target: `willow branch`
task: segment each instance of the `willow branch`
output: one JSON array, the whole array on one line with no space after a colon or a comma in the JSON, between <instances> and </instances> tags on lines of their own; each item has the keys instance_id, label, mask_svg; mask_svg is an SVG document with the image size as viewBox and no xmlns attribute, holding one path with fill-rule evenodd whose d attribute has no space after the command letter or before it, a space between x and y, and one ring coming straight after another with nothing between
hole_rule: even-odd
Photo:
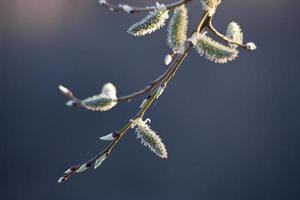
<instances>
[{"instance_id":1,"label":"willow branch","mask_svg":"<svg viewBox=\"0 0 300 200\"><path fill-rule=\"evenodd\" d=\"M109 0L99 0L100 5L105 7L108 8L109 11L114 11L112 12L119 11L124 11L131 14L135 14L139 13L152 11L157 8L155 7L157 6L138 7L134 7L127 4L114 4L109 2ZM169 4L165 5L168 10L172 10L181 5L186 4L192 1L193 0L183 0Z\"/></svg>"},{"instance_id":2,"label":"willow branch","mask_svg":"<svg viewBox=\"0 0 300 200\"><path fill-rule=\"evenodd\" d=\"M193 46L191 42L187 41L186 47L183 53L182 54L178 54L177 58L175 59L167 71L162 75L157 80L161 78L162 80L159 85L164 85L165 88L169 82L175 75L178 69L181 65ZM150 96L150 97L147 102L146 105L141 108L134 118L135 119L139 117L143 117L145 113L152 105L157 99L157 95L156 91L153 91ZM116 139L108 146L104 152L111 153L112 150L115 145L127 131L128 131L132 124L132 121L129 121L118 133L118 135ZM207 25L209 16L207 11L202 16L200 21L197 27L196 31L202 32Z\"/></svg>"},{"instance_id":3,"label":"willow branch","mask_svg":"<svg viewBox=\"0 0 300 200\"><path fill-rule=\"evenodd\" d=\"M110 155L114 147L127 132L132 126L132 121L138 118L142 118L147 111L153 104L158 98L157 89L151 92L150 97L147 101L145 105L141 108L134 118L127 123L124 127L115 133L115 139L101 152L91 159L87 161L81 165L76 165L69 168L65 173L65 175L60 178L59 181L60 182L67 180L73 175L76 174L78 169L82 166L84 166L85 170L91 167L95 163L97 159L104 155L107 157ZM170 66L168 70L161 76L157 80L161 80L158 85L165 88L169 82L174 76L186 57L190 51L192 47L192 43L188 41L185 48L184 52L182 54L178 54L177 57ZM208 22L208 14L206 11L202 16L196 30L202 32Z\"/></svg>"}]
</instances>

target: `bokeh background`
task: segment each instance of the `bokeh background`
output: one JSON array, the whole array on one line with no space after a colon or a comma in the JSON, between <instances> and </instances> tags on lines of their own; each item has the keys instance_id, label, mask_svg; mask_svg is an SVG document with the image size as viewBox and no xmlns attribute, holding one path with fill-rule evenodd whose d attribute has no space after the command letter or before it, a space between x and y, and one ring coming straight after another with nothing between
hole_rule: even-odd
<instances>
[{"instance_id":1,"label":"bokeh background","mask_svg":"<svg viewBox=\"0 0 300 200\"><path fill-rule=\"evenodd\" d=\"M64 106L65 98L58 92L57 85L63 84L74 90L79 97L86 97L99 92L103 84L111 80L117 87L120 96L141 88L164 71L163 59L167 51L165 28L145 38L134 38L126 33L127 28L142 17L110 12L99 6L97 0L3 0L0 7L0 89L1 93L0 108L0 160L0 198L4 200L101 199L109 200L118 199L153 199L260 200L275 199L295 200L300 198L300 55L299 1L293 0L278 1L266 0L239 1L235 0L223 0L214 19L215 26L223 32L230 21L235 20L240 23L245 33L245 41L255 41L259 50L250 53L242 50L236 61L221 66L208 61L192 51L160 100L146 115L152 119L152 126L163 138L169 153L168 160L161 160L141 145L134 134L129 134L124 137L109 159L99 168L76 176L64 184L57 184L57 180L69 166L85 160L104 148L107 143L97 138L120 128L136 113L141 100L119 105L108 113L98 113ZM195 25L201 13L199 2L195 0L190 5L190 28ZM127 2L137 5L152 5L154 1L136 0Z\"/></svg>"}]
</instances>

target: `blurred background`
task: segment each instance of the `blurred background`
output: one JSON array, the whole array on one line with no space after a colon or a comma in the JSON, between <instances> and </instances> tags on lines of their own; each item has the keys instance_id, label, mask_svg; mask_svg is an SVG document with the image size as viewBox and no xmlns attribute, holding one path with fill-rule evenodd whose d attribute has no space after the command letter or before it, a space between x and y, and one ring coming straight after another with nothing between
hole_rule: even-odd
<instances>
[{"instance_id":1,"label":"blurred background","mask_svg":"<svg viewBox=\"0 0 300 200\"><path fill-rule=\"evenodd\" d=\"M299 54L300 50L299 1L288 0L284 1L258 0L247 1L223 0L214 18L215 26L224 33L229 21L236 20L245 32L245 41L254 41L259 49L251 53L241 50L238 60L220 66L206 60L193 51L187 58L182 67L161 98L147 114L152 120L151 125L163 139L169 153L168 160L161 160L139 143L134 133L127 134L120 142L110 158L98 169L75 176L68 182L58 185L57 180L69 166L88 159L104 148L107 143L97 138L119 129L136 113L141 100L119 105L109 112L101 113L69 108L64 105L66 99L58 92L57 85L63 84L71 89L80 97L85 97L98 93L104 83L111 81L118 87L118 95L124 95L142 88L164 71L163 58L169 50L166 45L166 30L164 29L143 38L135 38L126 33L127 28L144 16L128 15L122 12L112 13L101 7L96 0L3 0L0 7L0 89L1 93L0 116L0 160L0 198L5 200L100 199L110 200L117 199L153 199L258 200L275 199L295 200L300 198L300 67ZM190 3L190 31L201 15L200 3L196 0ZM155 1L136 0L125 2L135 5L152 5Z\"/></svg>"}]
</instances>

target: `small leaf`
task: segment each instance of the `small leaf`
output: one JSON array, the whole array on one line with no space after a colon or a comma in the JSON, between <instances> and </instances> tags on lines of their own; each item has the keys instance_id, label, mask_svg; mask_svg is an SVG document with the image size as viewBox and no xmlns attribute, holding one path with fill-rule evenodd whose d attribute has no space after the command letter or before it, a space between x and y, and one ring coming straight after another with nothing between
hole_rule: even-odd
<instances>
[{"instance_id":1,"label":"small leaf","mask_svg":"<svg viewBox=\"0 0 300 200\"><path fill-rule=\"evenodd\" d=\"M72 172L72 169L70 168L66 170L65 173L66 174L68 174Z\"/></svg>"},{"instance_id":2,"label":"small leaf","mask_svg":"<svg viewBox=\"0 0 300 200\"><path fill-rule=\"evenodd\" d=\"M107 3L107 1L105 0L99 0L99 4L102 5L106 5Z\"/></svg>"},{"instance_id":3,"label":"small leaf","mask_svg":"<svg viewBox=\"0 0 300 200\"><path fill-rule=\"evenodd\" d=\"M168 46L172 49L174 53L179 53L177 52L183 53L184 49L185 43L187 36L188 21L187 8L183 5L179 7L177 7L174 11L174 13L171 18L170 21L168 28L168 33L167 38Z\"/></svg>"},{"instance_id":4,"label":"small leaf","mask_svg":"<svg viewBox=\"0 0 300 200\"><path fill-rule=\"evenodd\" d=\"M127 32L132 35L137 36L143 36L147 34L149 34L159 29L165 25L165 21L168 19L169 15L168 16L168 11L165 6L166 5L161 4L157 4L157 8L153 11L149 12L149 14L143 19L130 27Z\"/></svg>"},{"instance_id":5,"label":"small leaf","mask_svg":"<svg viewBox=\"0 0 300 200\"><path fill-rule=\"evenodd\" d=\"M204 34L196 33L195 32L189 40L193 43L194 47L201 56L204 55L207 59L212 61L216 63L225 63L229 61L233 61L238 55L238 51L235 49L228 47L213 40L209 37Z\"/></svg>"},{"instance_id":6,"label":"small leaf","mask_svg":"<svg viewBox=\"0 0 300 200\"><path fill-rule=\"evenodd\" d=\"M56 181L59 183L63 183L61 182L65 181L65 177L61 177Z\"/></svg>"},{"instance_id":7,"label":"small leaf","mask_svg":"<svg viewBox=\"0 0 300 200\"><path fill-rule=\"evenodd\" d=\"M161 96L164 91L165 87L165 85L160 85L162 86L159 86L156 92L156 99L157 99Z\"/></svg>"},{"instance_id":8,"label":"small leaf","mask_svg":"<svg viewBox=\"0 0 300 200\"><path fill-rule=\"evenodd\" d=\"M66 102L65 105L70 107L74 107L75 103L73 100L70 100Z\"/></svg>"},{"instance_id":9,"label":"small leaf","mask_svg":"<svg viewBox=\"0 0 300 200\"><path fill-rule=\"evenodd\" d=\"M239 25L235 22L230 22L228 26L227 27L226 33L226 37L235 42L241 44L243 44L243 33ZM229 43L229 46L232 48L237 48L238 45Z\"/></svg>"},{"instance_id":10,"label":"small leaf","mask_svg":"<svg viewBox=\"0 0 300 200\"><path fill-rule=\"evenodd\" d=\"M151 97L151 95L148 95L142 102L140 106L140 108L144 108L148 102Z\"/></svg>"},{"instance_id":11,"label":"small leaf","mask_svg":"<svg viewBox=\"0 0 300 200\"><path fill-rule=\"evenodd\" d=\"M90 97L86 99L82 100L82 104L86 109L94 111L105 111L109 110L117 104L116 88L115 87L112 83L108 83L103 86L102 91L100 94Z\"/></svg>"}]
</instances>

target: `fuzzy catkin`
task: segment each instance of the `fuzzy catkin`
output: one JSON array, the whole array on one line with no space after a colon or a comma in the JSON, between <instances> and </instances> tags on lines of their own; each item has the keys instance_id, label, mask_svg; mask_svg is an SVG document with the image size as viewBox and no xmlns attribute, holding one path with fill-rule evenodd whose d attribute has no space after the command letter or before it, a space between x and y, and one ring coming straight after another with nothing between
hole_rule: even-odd
<instances>
[{"instance_id":1,"label":"fuzzy catkin","mask_svg":"<svg viewBox=\"0 0 300 200\"><path fill-rule=\"evenodd\" d=\"M188 11L184 4L179 7L177 7L174 11L174 13L171 18L170 21L168 28L167 41L168 45L172 50L174 53L178 53L178 52L182 53L184 50L185 42L187 37L188 19L188 14L187 16Z\"/></svg>"},{"instance_id":2,"label":"fuzzy catkin","mask_svg":"<svg viewBox=\"0 0 300 200\"><path fill-rule=\"evenodd\" d=\"M227 27L226 33L226 37L235 42L241 44L243 43L243 33L239 25L235 22L230 22ZM229 46L232 48L237 48L238 45L229 43Z\"/></svg>"},{"instance_id":3,"label":"fuzzy catkin","mask_svg":"<svg viewBox=\"0 0 300 200\"><path fill-rule=\"evenodd\" d=\"M101 94L95 95L86 99L82 100L82 104L86 109L94 111L107 111L114 107L117 103L116 89L114 85L111 83L107 83L103 86Z\"/></svg>"},{"instance_id":4,"label":"fuzzy catkin","mask_svg":"<svg viewBox=\"0 0 300 200\"><path fill-rule=\"evenodd\" d=\"M141 143L150 148L151 151L161 158L167 158L168 156L166 148L161 139L156 133L156 132L152 130L148 124L147 125L148 120L143 121L141 118L139 118L132 121L133 125L132 127L136 127L135 131L137 134L137 138L139 138L141 139Z\"/></svg>"},{"instance_id":5,"label":"fuzzy catkin","mask_svg":"<svg viewBox=\"0 0 300 200\"><path fill-rule=\"evenodd\" d=\"M204 55L207 59L216 63L221 63L219 64L225 63L229 61L233 61L238 55L238 51L235 49L226 46L215 41L209 37L204 34L196 33L195 32L189 40L193 43L194 47L200 55Z\"/></svg>"},{"instance_id":6,"label":"fuzzy catkin","mask_svg":"<svg viewBox=\"0 0 300 200\"><path fill-rule=\"evenodd\" d=\"M169 18L168 12L169 12L163 4L157 4L157 8L153 11L149 12L149 14L143 19L139 22L136 23L129 28L127 32L132 35L137 36L143 36L147 34L149 34L159 29L165 25L165 21Z\"/></svg>"}]
</instances>

